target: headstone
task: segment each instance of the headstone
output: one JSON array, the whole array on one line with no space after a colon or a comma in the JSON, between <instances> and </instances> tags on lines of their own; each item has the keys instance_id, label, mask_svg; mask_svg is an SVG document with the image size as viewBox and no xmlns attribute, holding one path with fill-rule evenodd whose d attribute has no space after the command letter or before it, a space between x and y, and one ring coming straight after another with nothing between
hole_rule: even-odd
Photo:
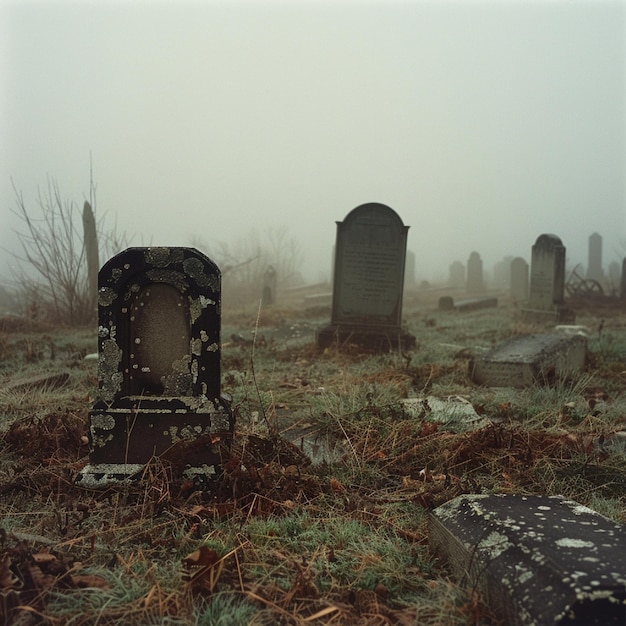
<instances>
[{"instance_id":1,"label":"headstone","mask_svg":"<svg viewBox=\"0 0 626 626\"><path fill-rule=\"evenodd\" d=\"M148 461L188 442L198 440L199 444L188 460L190 473L203 473L210 478L219 473L219 451L216 446L220 439L228 441L233 432L234 420L228 400L220 391L220 333L221 275L217 265L195 249L178 247L152 247L148 248L130 248L109 260L99 272L99 397L89 415L90 463L81 473L79 483L88 486L100 486L128 478L139 472Z\"/></svg>"},{"instance_id":2,"label":"headstone","mask_svg":"<svg viewBox=\"0 0 626 626\"><path fill-rule=\"evenodd\" d=\"M457 260L452 263L449 267L449 279L448 283L450 287L460 289L465 287L466 280L465 278L466 274L466 270L465 265L461 262Z\"/></svg>"},{"instance_id":3,"label":"headstone","mask_svg":"<svg viewBox=\"0 0 626 626\"><path fill-rule=\"evenodd\" d=\"M467 264L467 293L472 294L480 294L484 292L485 288L483 278L483 265L482 260L478 252L473 251L470 255Z\"/></svg>"},{"instance_id":4,"label":"headstone","mask_svg":"<svg viewBox=\"0 0 626 626\"><path fill-rule=\"evenodd\" d=\"M529 267L527 262L521 257L516 257L511 261L510 268L510 274L511 296L513 302L518 303L526 302L528 298L529 284Z\"/></svg>"},{"instance_id":5,"label":"headstone","mask_svg":"<svg viewBox=\"0 0 626 626\"><path fill-rule=\"evenodd\" d=\"M493 272L493 285L497 288L503 290L509 290L511 283L511 264L514 257L506 256L502 260L495 264Z\"/></svg>"},{"instance_id":6,"label":"headstone","mask_svg":"<svg viewBox=\"0 0 626 626\"><path fill-rule=\"evenodd\" d=\"M468 368L469 378L474 383L491 387L506 387L523 388L537 383L542 384L551 383L568 377L584 369L587 355L587 338L579 334L571 335L557 333L543 334L520 335L506 341L487 352L470 359Z\"/></svg>"},{"instance_id":7,"label":"headstone","mask_svg":"<svg viewBox=\"0 0 626 626\"><path fill-rule=\"evenodd\" d=\"M437 508L430 514L429 544L432 550L448 562L454 576L466 586L481 591L487 605L509 626L621 626L626 623L626 573L624 556L626 552L626 529L589 508L560 497L503 494L499 495L461 495Z\"/></svg>"},{"instance_id":8,"label":"headstone","mask_svg":"<svg viewBox=\"0 0 626 626\"><path fill-rule=\"evenodd\" d=\"M620 272L620 264L616 261L612 261L609 265L608 271L610 286L610 291L612 295L618 295L621 275Z\"/></svg>"},{"instance_id":9,"label":"headstone","mask_svg":"<svg viewBox=\"0 0 626 626\"><path fill-rule=\"evenodd\" d=\"M337 231L331 324L317 332L317 345L323 348L335 344L353 343L376 350L407 349L415 347L415 338L402 328L402 302L408 226L404 225L397 213L388 206L377 203L368 203L353 209L342 222L337 222Z\"/></svg>"},{"instance_id":10,"label":"headstone","mask_svg":"<svg viewBox=\"0 0 626 626\"><path fill-rule=\"evenodd\" d=\"M626 301L626 256L622 263L621 279L620 286L620 298L622 301Z\"/></svg>"},{"instance_id":11,"label":"headstone","mask_svg":"<svg viewBox=\"0 0 626 626\"><path fill-rule=\"evenodd\" d=\"M275 270L273 266L269 265L266 270L264 276L262 295L262 305L271 305L275 304L277 279Z\"/></svg>"},{"instance_id":12,"label":"headstone","mask_svg":"<svg viewBox=\"0 0 626 626\"><path fill-rule=\"evenodd\" d=\"M532 248L529 297L527 306L524 310L525 315L530 318L538 320L555 320L559 322L569 322L574 321L575 317L572 311L565 306L564 296L565 276L565 258L566 250L558 236L550 234L541 234Z\"/></svg>"},{"instance_id":13,"label":"headstone","mask_svg":"<svg viewBox=\"0 0 626 626\"><path fill-rule=\"evenodd\" d=\"M404 284L405 288L411 289L415 288L417 284L416 277L416 255L411 250L407 250L406 254L405 275Z\"/></svg>"},{"instance_id":14,"label":"headstone","mask_svg":"<svg viewBox=\"0 0 626 626\"><path fill-rule=\"evenodd\" d=\"M586 276L588 279L592 279L601 282L604 280L604 273L602 265L602 239L601 235L597 233L593 233L589 238L588 243L588 266Z\"/></svg>"}]
</instances>

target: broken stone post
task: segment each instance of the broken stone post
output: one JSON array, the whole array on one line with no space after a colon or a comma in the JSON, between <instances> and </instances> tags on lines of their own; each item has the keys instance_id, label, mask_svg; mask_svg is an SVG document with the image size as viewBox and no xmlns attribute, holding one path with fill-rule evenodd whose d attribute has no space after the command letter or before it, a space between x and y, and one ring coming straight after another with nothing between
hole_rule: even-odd
<instances>
[{"instance_id":1,"label":"broken stone post","mask_svg":"<svg viewBox=\"0 0 626 626\"><path fill-rule=\"evenodd\" d=\"M626 529L585 506L558 497L506 495L462 495L435 509L430 516L429 547L448 562L454 576L466 586L480 589L486 602L508 626L623 626L626 622Z\"/></svg>"},{"instance_id":2,"label":"broken stone post","mask_svg":"<svg viewBox=\"0 0 626 626\"><path fill-rule=\"evenodd\" d=\"M353 343L376 350L408 349L415 346L415 338L402 328L402 304L408 228L394 210L384 204L368 203L353 209L342 222L337 222L337 233L334 269L332 314L331 324L316 333L318 346L324 348L334 344Z\"/></svg>"},{"instance_id":3,"label":"broken stone post","mask_svg":"<svg viewBox=\"0 0 626 626\"><path fill-rule=\"evenodd\" d=\"M170 454L183 443L199 440L188 460L190 473L202 473L209 477L219 474L220 455L216 443L233 435L234 421L229 403L220 390L220 327L221 273L213 262L195 249L179 247L153 247L149 248L130 248L109 260L99 273L99 397L89 415L90 463L82 472L79 481L82 485L97 486L136 475L154 457Z\"/></svg>"}]
</instances>

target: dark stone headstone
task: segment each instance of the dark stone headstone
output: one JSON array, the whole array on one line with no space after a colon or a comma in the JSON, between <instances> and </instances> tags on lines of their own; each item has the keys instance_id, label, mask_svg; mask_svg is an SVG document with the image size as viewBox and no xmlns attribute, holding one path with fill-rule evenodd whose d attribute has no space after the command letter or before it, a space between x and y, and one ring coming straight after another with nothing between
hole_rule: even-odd
<instances>
[{"instance_id":1,"label":"dark stone headstone","mask_svg":"<svg viewBox=\"0 0 626 626\"><path fill-rule=\"evenodd\" d=\"M214 443L233 434L234 420L228 401L220 392L220 329L221 275L217 266L208 258L194 249L177 247L129 248L109 260L99 272L99 397L89 415L90 463L82 472L79 482L89 486L105 484L117 478L133 475L153 457L162 455L181 442L205 438L205 445L200 446L189 463L206 469L207 476L219 473L219 453Z\"/></svg>"},{"instance_id":2,"label":"dark stone headstone","mask_svg":"<svg viewBox=\"0 0 626 626\"><path fill-rule=\"evenodd\" d=\"M510 268L511 297L514 302L519 303L526 302L528 298L529 284L529 267L527 262L521 257L516 257L511 261Z\"/></svg>"},{"instance_id":3,"label":"dark stone headstone","mask_svg":"<svg viewBox=\"0 0 626 626\"><path fill-rule=\"evenodd\" d=\"M566 250L558 236L550 234L544 234L539 236L532 248L529 297L527 306L523 312L530 318L541 320L553 320L561 322L574 322L575 314L565 306L564 295Z\"/></svg>"},{"instance_id":4,"label":"dark stone headstone","mask_svg":"<svg viewBox=\"0 0 626 626\"><path fill-rule=\"evenodd\" d=\"M430 516L430 548L448 561L454 575L470 588L480 588L488 604L510 626L623 626L626 622L626 529L585 506L557 497L504 495L462 495L435 509Z\"/></svg>"},{"instance_id":5,"label":"dark stone headstone","mask_svg":"<svg viewBox=\"0 0 626 626\"><path fill-rule=\"evenodd\" d=\"M479 253L474 251L470 255L467 264L467 293L472 294L480 294L485 291L485 287L483 277L483 264Z\"/></svg>"},{"instance_id":6,"label":"dark stone headstone","mask_svg":"<svg viewBox=\"0 0 626 626\"><path fill-rule=\"evenodd\" d=\"M337 222L337 232L333 287L333 298L331 324L317 333L317 342L320 347L327 347L333 344L356 343L372 349L384 351L397 348L407 349L415 346L415 338L402 328L402 302L408 226L404 225L398 214L389 207L378 203L368 203L360 206L351 211L342 222Z\"/></svg>"}]
</instances>

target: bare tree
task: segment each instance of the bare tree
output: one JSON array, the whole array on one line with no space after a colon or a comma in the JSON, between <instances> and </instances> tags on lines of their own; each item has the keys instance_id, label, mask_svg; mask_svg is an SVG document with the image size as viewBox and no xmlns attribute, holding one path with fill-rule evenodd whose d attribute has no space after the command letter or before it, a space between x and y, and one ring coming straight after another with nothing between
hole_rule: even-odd
<instances>
[{"instance_id":1,"label":"bare tree","mask_svg":"<svg viewBox=\"0 0 626 626\"><path fill-rule=\"evenodd\" d=\"M24 228L16 233L22 252L11 253L18 264L10 269L18 285L18 290L31 308L43 314L54 323L74 326L94 322L96 313L93 294L93 271L90 285L84 233L81 214L74 203L63 199L56 181L48 177L46 190L38 192L38 210L34 211L28 208L21 193L12 181L16 199L16 208L11 210L22 222ZM102 236L104 228L102 219L97 223L95 217L96 243L104 241L106 247L121 245L123 239L112 233ZM92 179L90 183L90 199L84 203L95 210L95 187ZM91 241L90 255L92 266L97 256Z\"/></svg>"}]
</instances>

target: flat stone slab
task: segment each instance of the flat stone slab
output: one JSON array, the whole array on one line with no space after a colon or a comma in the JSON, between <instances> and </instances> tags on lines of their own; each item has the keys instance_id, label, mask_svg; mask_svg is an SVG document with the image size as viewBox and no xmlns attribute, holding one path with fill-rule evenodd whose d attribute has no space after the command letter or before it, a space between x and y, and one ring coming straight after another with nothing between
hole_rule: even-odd
<instances>
[{"instance_id":1,"label":"flat stone slab","mask_svg":"<svg viewBox=\"0 0 626 626\"><path fill-rule=\"evenodd\" d=\"M439 299L438 305L440 310L455 310L463 312L477 310L487 308L497 308L498 304L498 300L497 297L490 297L484 296L459 299L455 300L449 296L444 296Z\"/></svg>"},{"instance_id":2,"label":"flat stone slab","mask_svg":"<svg viewBox=\"0 0 626 626\"><path fill-rule=\"evenodd\" d=\"M456 577L470 587L480 588L489 606L510 626L623 626L626 622L626 528L580 504L557 497L506 495L466 495L460 496L435 509L430 515L430 548L447 561Z\"/></svg>"},{"instance_id":3,"label":"flat stone slab","mask_svg":"<svg viewBox=\"0 0 626 626\"><path fill-rule=\"evenodd\" d=\"M492 387L506 387L523 388L538 383L549 383L568 376L584 368L587 355L587 338L581 335L566 335L559 333L535 334L518 336L508 340L482 355L473 357L469 362L468 371L470 380L477 384Z\"/></svg>"}]
</instances>

